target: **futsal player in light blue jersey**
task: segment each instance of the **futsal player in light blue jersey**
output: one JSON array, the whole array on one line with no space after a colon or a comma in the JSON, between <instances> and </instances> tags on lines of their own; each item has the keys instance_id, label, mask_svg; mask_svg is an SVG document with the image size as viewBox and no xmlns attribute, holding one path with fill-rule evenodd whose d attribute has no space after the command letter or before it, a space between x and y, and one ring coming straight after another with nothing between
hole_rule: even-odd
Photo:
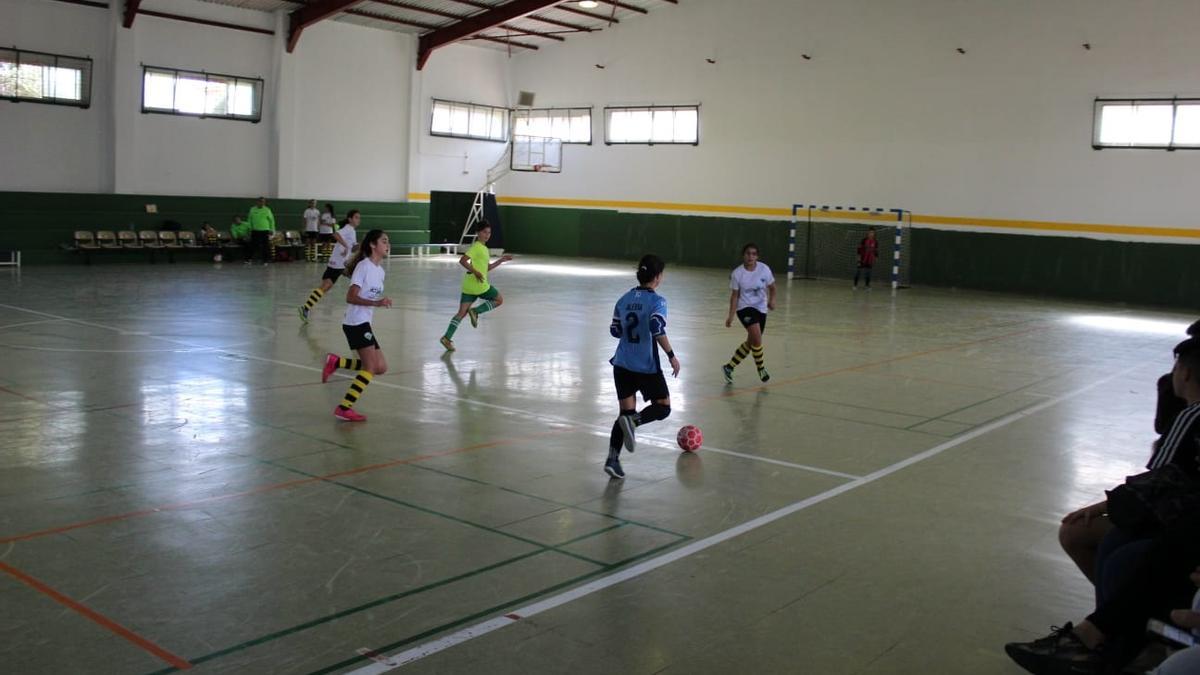
<instances>
[{"instance_id":1,"label":"futsal player in light blue jersey","mask_svg":"<svg viewBox=\"0 0 1200 675\"><path fill-rule=\"evenodd\" d=\"M625 293L616 304L610 330L611 336L620 339L615 354L610 361L614 368L614 378L619 402L620 414L612 429L608 459L604 469L613 479L625 477L619 458L622 446L631 453L635 450L635 430L638 426L668 417L671 411L668 387L660 363L658 346L665 352L675 377L680 373L680 364L673 351L666 333L667 302L655 289L661 284L665 263L658 257L649 253L640 260L637 275L639 286ZM636 395L640 392L649 405L636 412Z\"/></svg>"}]
</instances>

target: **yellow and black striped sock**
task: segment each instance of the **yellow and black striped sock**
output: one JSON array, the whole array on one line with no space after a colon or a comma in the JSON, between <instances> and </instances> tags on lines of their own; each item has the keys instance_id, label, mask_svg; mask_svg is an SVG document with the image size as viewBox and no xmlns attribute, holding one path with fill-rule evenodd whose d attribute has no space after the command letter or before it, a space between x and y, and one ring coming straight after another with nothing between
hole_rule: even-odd
<instances>
[{"instance_id":1,"label":"yellow and black striped sock","mask_svg":"<svg viewBox=\"0 0 1200 675\"><path fill-rule=\"evenodd\" d=\"M731 369L736 367L750 352L749 344L744 342L738 347L733 356L727 364Z\"/></svg>"},{"instance_id":2,"label":"yellow and black striped sock","mask_svg":"<svg viewBox=\"0 0 1200 675\"><path fill-rule=\"evenodd\" d=\"M362 370L362 364L361 359L353 359L345 357L338 357L337 367L340 369L353 370Z\"/></svg>"},{"instance_id":3,"label":"yellow and black striped sock","mask_svg":"<svg viewBox=\"0 0 1200 675\"><path fill-rule=\"evenodd\" d=\"M750 347L757 369L761 372L764 368L764 351L762 345Z\"/></svg>"},{"instance_id":4,"label":"yellow and black striped sock","mask_svg":"<svg viewBox=\"0 0 1200 675\"><path fill-rule=\"evenodd\" d=\"M311 310L322 298L325 292L320 288L315 288L310 294L304 306L305 310Z\"/></svg>"},{"instance_id":5,"label":"yellow and black striped sock","mask_svg":"<svg viewBox=\"0 0 1200 675\"><path fill-rule=\"evenodd\" d=\"M316 244L311 242L306 244L305 249L305 257L306 261L315 261L316 257Z\"/></svg>"},{"instance_id":6,"label":"yellow and black striped sock","mask_svg":"<svg viewBox=\"0 0 1200 675\"><path fill-rule=\"evenodd\" d=\"M359 370L347 391L340 405L341 408L348 409L352 408L361 396L366 387L368 386L373 378L373 374L369 371L365 370Z\"/></svg>"}]
</instances>

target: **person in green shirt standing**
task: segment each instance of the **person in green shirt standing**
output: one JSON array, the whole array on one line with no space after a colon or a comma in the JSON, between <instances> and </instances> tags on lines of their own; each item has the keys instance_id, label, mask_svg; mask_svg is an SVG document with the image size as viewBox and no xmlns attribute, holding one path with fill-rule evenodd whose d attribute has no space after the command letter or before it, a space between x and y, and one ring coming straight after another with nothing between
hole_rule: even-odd
<instances>
[{"instance_id":1,"label":"person in green shirt standing","mask_svg":"<svg viewBox=\"0 0 1200 675\"><path fill-rule=\"evenodd\" d=\"M263 265L268 265L270 256L270 240L276 230L274 214L266 204L266 197L259 197L256 206L250 208L248 217L253 245L260 257Z\"/></svg>"},{"instance_id":2,"label":"person in green shirt standing","mask_svg":"<svg viewBox=\"0 0 1200 675\"><path fill-rule=\"evenodd\" d=\"M469 316L472 327L478 327L478 316L494 309L503 303L503 299L498 290L489 284L488 273L505 262L512 260L512 255L503 255L494 262L490 262L490 252L486 245L492 234L492 227L486 220L477 227L475 241L465 254L460 257L459 264L468 271L463 280L458 312L451 320L445 333L440 339L440 343L448 351L456 351L452 338L464 316ZM478 305L472 306L476 299L484 300Z\"/></svg>"}]
</instances>

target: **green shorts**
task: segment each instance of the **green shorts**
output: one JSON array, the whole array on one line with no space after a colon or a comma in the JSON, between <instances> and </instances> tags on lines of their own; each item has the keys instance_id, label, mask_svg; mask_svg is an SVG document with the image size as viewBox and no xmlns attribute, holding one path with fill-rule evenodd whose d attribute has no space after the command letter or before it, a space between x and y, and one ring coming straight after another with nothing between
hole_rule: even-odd
<instances>
[{"instance_id":1,"label":"green shorts","mask_svg":"<svg viewBox=\"0 0 1200 675\"><path fill-rule=\"evenodd\" d=\"M465 293L462 293L460 299L460 303L473 303L476 299L493 300L499 295L499 291L495 286L491 286L484 292L477 295Z\"/></svg>"}]
</instances>

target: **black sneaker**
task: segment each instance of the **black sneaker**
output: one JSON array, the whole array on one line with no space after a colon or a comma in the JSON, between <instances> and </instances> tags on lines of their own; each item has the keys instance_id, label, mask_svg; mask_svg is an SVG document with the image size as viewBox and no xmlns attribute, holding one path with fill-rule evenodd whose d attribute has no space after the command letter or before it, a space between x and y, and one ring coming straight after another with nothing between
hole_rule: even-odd
<instances>
[{"instance_id":1,"label":"black sneaker","mask_svg":"<svg viewBox=\"0 0 1200 675\"><path fill-rule=\"evenodd\" d=\"M761 368L763 369L758 369L758 374L762 382L767 382L770 380L770 376L768 372L765 368Z\"/></svg>"},{"instance_id":2,"label":"black sneaker","mask_svg":"<svg viewBox=\"0 0 1200 675\"><path fill-rule=\"evenodd\" d=\"M732 385L734 381L733 376L734 372L734 368L727 364L722 366L722 369L726 384Z\"/></svg>"},{"instance_id":3,"label":"black sneaker","mask_svg":"<svg viewBox=\"0 0 1200 675\"><path fill-rule=\"evenodd\" d=\"M612 457L607 460L604 467L605 471L611 478L618 479L623 479L625 475L618 458Z\"/></svg>"},{"instance_id":4,"label":"black sneaker","mask_svg":"<svg viewBox=\"0 0 1200 675\"><path fill-rule=\"evenodd\" d=\"M1062 627L1053 627L1050 635L1030 642L1005 644L1005 651L1017 664L1034 675L1099 675L1104 672L1104 664L1098 651L1087 648L1073 632L1073 625L1069 622Z\"/></svg>"},{"instance_id":5,"label":"black sneaker","mask_svg":"<svg viewBox=\"0 0 1200 675\"><path fill-rule=\"evenodd\" d=\"M623 433L624 443L624 447L629 453L634 453L636 445L635 438L635 431L636 427L634 415L630 414L621 414L618 418L618 423Z\"/></svg>"}]
</instances>

